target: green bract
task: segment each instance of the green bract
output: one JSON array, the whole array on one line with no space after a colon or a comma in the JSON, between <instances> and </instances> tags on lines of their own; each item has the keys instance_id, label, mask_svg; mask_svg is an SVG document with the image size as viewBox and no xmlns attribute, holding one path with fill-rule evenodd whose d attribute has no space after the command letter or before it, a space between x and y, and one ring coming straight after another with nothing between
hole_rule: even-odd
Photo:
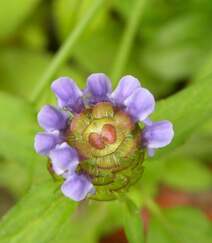
<instances>
[{"instance_id":1,"label":"green bract","mask_svg":"<svg viewBox=\"0 0 212 243\"><path fill-rule=\"evenodd\" d=\"M96 200L111 200L116 198L118 194L125 191L141 177L143 170L142 164L144 159L144 152L141 148L140 134L138 125L134 123L128 115L122 111L114 107L109 103L105 102L101 102L77 115L74 116L67 132L68 142L72 147L76 148L81 158L78 168L78 172L82 172L90 177L92 183L95 187L96 191L95 195L89 197Z\"/></svg>"}]
</instances>

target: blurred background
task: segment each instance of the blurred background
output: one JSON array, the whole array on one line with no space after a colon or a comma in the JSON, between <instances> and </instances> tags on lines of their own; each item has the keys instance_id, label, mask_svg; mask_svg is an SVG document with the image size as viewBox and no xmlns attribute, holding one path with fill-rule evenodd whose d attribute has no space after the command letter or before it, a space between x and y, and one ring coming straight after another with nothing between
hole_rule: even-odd
<instances>
[{"instance_id":1,"label":"blurred background","mask_svg":"<svg viewBox=\"0 0 212 243\"><path fill-rule=\"evenodd\" d=\"M169 97L193 84L212 72L212 0L147 0L142 2L133 23L133 17L137 0L107 0L100 7L74 45L66 63L61 67L56 76L63 75L72 77L82 88L89 73L103 72L113 79L114 86L118 81L120 75L129 74L136 76L155 96L159 100ZM33 91L52 59L68 36L78 25L96 0L18 0L8 1L0 0L0 171L0 218L27 192L32 182L32 169L35 163L41 159L33 153L33 144L32 135L38 129L36 125L36 113L28 108ZM202 123L183 144L164 157L145 164L146 168L139 189L143 195L152 198L162 210L171 210L177 208L177 213L168 212L168 217L177 219L186 229L188 222L179 216L186 215L194 222L204 222L209 228L202 230L203 226L198 224L194 225L200 232L193 242L210 242L202 240L209 232L212 239L211 223L212 211L212 118ZM79 242L117 242L128 242L117 220L113 219L116 226L103 224L104 230L98 228L99 223L94 220L93 226L96 237L79 239ZM142 208L141 214L147 236L151 224L150 242L158 235L161 227L156 221L151 222L151 214L147 208ZM49 87L42 102L55 102L51 95ZM22 114L17 108L20 103L24 113L24 123ZM109 220L116 218L115 214L112 209ZM94 212L92 218L99 217L100 211L96 216ZM173 242L163 239L160 243ZM127 51L123 46L123 41L127 47ZM121 55L122 51L126 52L124 56Z\"/></svg>"}]
</instances>

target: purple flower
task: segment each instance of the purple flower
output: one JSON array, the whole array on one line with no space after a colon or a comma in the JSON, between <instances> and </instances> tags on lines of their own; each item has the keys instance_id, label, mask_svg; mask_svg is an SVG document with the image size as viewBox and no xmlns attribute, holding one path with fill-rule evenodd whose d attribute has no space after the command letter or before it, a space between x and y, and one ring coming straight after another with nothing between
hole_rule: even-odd
<instances>
[{"instance_id":1,"label":"purple flower","mask_svg":"<svg viewBox=\"0 0 212 243\"><path fill-rule=\"evenodd\" d=\"M42 155L48 155L51 150L55 148L57 144L58 144L63 141L62 140L61 136L60 136L58 131L55 131L50 133L46 132L38 133L35 137L35 141L34 145L36 152Z\"/></svg>"},{"instance_id":2,"label":"purple flower","mask_svg":"<svg viewBox=\"0 0 212 243\"><path fill-rule=\"evenodd\" d=\"M64 144L58 145L50 152L49 156L51 160L53 169L57 175L62 175L66 172L71 173L69 172L74 172L76 168L79 163L79 159L77 153L77 152L74 148L70 147L67 143L62 143Z\"/></svg>"},{"instance_id":3,"label":"purple flower","mask_svg":"<svg viewBox=\"0 0 212 243\"><path fill-rule=\"evenodd\" d=\"M120 81L116 89L115 89L111 95L111 98L116 105L120 106L124 106L125 104L126 99L130 97L135 90L141 87L139 80L130 75L125 75Z\"/></svg>"},{"instance_id":4,"label":"purple flower","mask_svg":"<svg viewBox=\"0 0 212 243\"><path fill-rule=\"evenodd\" d=\"M155 101L153 95L146 89L141 86L139 80L130 75L123 76L116 88L112 93L111 81L104 73L97 73L89 76L87 80L87 85L83 92L72 79L65 77L60 78L53 82L51 87L57 98L59 108L49 105L44 106L38 114L38 123L46 131L38 133L35 137L34 145L36 152L44 156L48 156L51 162L53 171L65 180L61 188L64 195L76 201L80 201L92 195L97 195L100 189L96 190L98 185L103 186L105 181L113 182L114 178L108 178L104 180L104 176L109 174L104 172L104 168L107 170L113 167L113 162L115 167L119 166L118 160L122 159L120 154L124 156L134 150L129 147L127 143L123 143L124 148L119 149L120 143L124 139L125 133L129 138L125 141L135 146L139 152L147 151L150 156L154 155L155 149L163 147L169 144L173 138L174 134L172 123L167 121L152 122L148 117L154 111L155 105ZM139 135L138 126L134 126L137 122L142 122L145 128L141 131L141 140L138 146L137 138ZM98 163L98 168L101 168L102 172L95 168L95 163ZM102 193L103 195L110 190L103 189ZM105 156L108 159L101 159ZM115 151L119 151L117 156ZM112 188L116 186L116 181ZM135 139L134 143L131 139ZM108 161L110 157L112 161Z\"/></svg>"},{"instance_id":5,"label":"purple flower","mask_svg":"<svg viewBox=\"0 0 212 243\"><path fill-rule=\"evenodd\" d=\"M97 74L92 74L88 77L87 82L87 87L84 92L84 96L88 99L88 103L91 104L93 104L104 101L108 101L109 99L109 95L111 94L112 88L110 79L104 74L102 73L95 73Z\"/></svg>"},{"instance_id":6,"label":"purple flower","mask_svg":"<svg viewBox=\"0 0 212 243\"><path fill-rule=\"evenodd\" d=\"M154 110L155 105L155 101L153 96L147 89L143 88L138 88L126 99L124 103L126 107L126 111L132 116L135 121L142 121L148 117Z\"/></svg>"},{"instance_id":7,"label":"purple flower","mask_svg":"<svg viewBox=\"0 0 212 243\"><path fill-rule=\"evenodd\" d=\"M38 114L38 119L39 125L47 131L62 130L66 128L67 120L68 116L63 112L62 112L58 109L52 106L49 105L45 105Z\"/></svg>"},{"instance_id":8,"label":"purple flower","mask_svg":"<svg viewBox=\"0 0 212 243\"><path fill-rule=\"evenodd\" d=\"M86 178L86 176L73 173L67 179L62 186L61 190L65 196L70 198L76 201L80 201L84 199L85 199L88 194L93 194L95 193L95 189L91 182Z\"/></svg>"},{"instance_id":9,"label":"purple flower","mask_svg":"<svg viewBox=\"0 0 212 243\"><path fill-rule=\"evenodd\" d=\"M154 155L154 150L158 148L161 148L168 145L172 140L174 135L174 132L172 123L169 121L152 122L148 121L148 122L144 129L142 133L142 138L144 141L144 145L147 147L149 155L152 156Z\"/></svg>"},{"instance_id":10,"label":"purple flower","mask_svg":"<svg viewBox=\"0 0 212 243\"><path fill-rule=\"evenodd\" d=\"M82 92L75 83L74 81L66 77L62 77L53 82L51 87L53 91L56 95L58 99L58 103L61 108L66 108L73 112L81 112L84 107L82 96L83 94Z\"/></svg>"}]
</instances>

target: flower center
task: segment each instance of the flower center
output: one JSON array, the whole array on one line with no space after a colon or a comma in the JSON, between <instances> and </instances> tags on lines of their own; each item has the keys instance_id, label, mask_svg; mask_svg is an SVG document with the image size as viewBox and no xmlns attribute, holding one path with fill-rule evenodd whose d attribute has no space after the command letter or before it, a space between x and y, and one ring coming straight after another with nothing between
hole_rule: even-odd
<instances>
[{"instance_id":1,"label":"flower center","mask_svg":"<svg viewBox=\"0 0 212 243\"><path fill-rule=\"evenodd\" d=\"M139 130L132 120L127 114L116 107L113 107L111 103L106 102L102 102L84 110L84 111L79 114L75 115L71 121L69 129L67 132L67 139L69 144L76 149L81 157L81 167L84 167L87 162L88 166L89 174L92 166L99 169L120 170L124 167L129 166L130 160L134 155L136 151L140 149L139 140L140 142Z\"/></svg>"},{"instance_id":2,"label":"flower center","mask_svg":"<svg viewBox=\"0 0 212 243\"><path fill-rule=\"evenodd\" d=\"M69 144L77 150L80 157L80 163L78 167L79 172L88 175L92 182L96 187L97 194L93 197L98 200L103 198L106 200L114 199L115 195L111 194L110 191L118 191L123 190L138 180L143 169L142 165L144 154L140 147L140 130L128 114L116 107L113 107L111 103L107 102L101 102L84 110L81 114L76 114L72 119L67 134L67 140Z\"/></svg>"},{"instance_id":3,"label":"flower center","mask_svg":"<svg viewBox=\"0 0 212 243\"><path fill-rule=\"evenodd\" d=\"M101 132L102 133L91 132L89 136L89 144L95 148L100 150L105 148L106 146L110 144L114 144L116 141L116 130L114 126L110 124L105 124L102 129Z\"/></svg>"}]
</instances>

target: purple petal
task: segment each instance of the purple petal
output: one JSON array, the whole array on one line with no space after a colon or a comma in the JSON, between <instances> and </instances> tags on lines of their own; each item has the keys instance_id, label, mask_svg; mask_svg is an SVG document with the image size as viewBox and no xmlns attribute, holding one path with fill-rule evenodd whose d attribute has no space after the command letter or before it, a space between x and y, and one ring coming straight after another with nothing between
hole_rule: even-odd
<instances>
[{"instance_id":1,"label":"purple petal","mask_svg":"<svg viewBox=\"0 0 212 243\"><path fill-rule=\"evenodd\" d=\"M88 194L94 193L95 190L94 187L90 181L83 175L79 175L75 173L71 175L70 176L64 183L61 188L62 191L65 196L70 198L74 200L75 201L80 201L84 199L85 199Z\"/></svg>"},{"instance_id":2,"label":"purple petal","mask_svg":"<svg viewBox=\"0 0 212 243\"><path fill-rule=\"evenodd\" d=\"M125 100L133 93L136 89L141 87L139 80L134 77L130 75L127 75L123 77L122 78L119 82L118 86L117 87L114 91L111 96L111 98L114 102L115 104L119 105L123 105Z\"/></svg>"},{"instance_id":3,"label":"purple petal","mask_svg":"<svg viewBox=\"0 0 212 243\"><path fill-rule=\"evenodd\" d=\"M146 125L152 125L153 123L151 119L147 118L143 120L143 123Z\"/></svg>"},{"instance_id":4,"label":"purple petal","mask_svg":"<svg viewBox=\"0 0 212 243\"><path fill-rule=\"evenodd\" d=\"M82 92L75 83L74 81L66 77L61 77L52 83L51 87L53 91L56 95L58 99L59 106L63 108L65 107L69 109L74 112L78 112L77 113L81 112L84 107L83 101L82 98L83 93Z\"/></svg>"},{"instance_id":5,"label":"purple petal","mask_svg":"<svg viewBox=\"0 0 212 243\"><path fill-rule=\"evenodd\" d=\"M61 175L66 172L70 173L75 171L76 168L79 163L79 159L76 150L68 145L67 143L64 143L60 145L57 145L55 149L50 152L49 156L50 158L52 163L52 167L56 174Z\"/></svg>"},{"instance_id":6,"label":"purple petal","mask_svg":"<svg viewBox=\"0 0 212 243\"><path fill-rule=\"evenodd\" d=\"M126 99L124 103L126 107L126 111L133 117L135 121L142 121L148 117L154 110L155 105L155 101L153 96L147 89L143 88L138 88L133 92L131 96Z\"/></svg>"},{"instance_id":7,"label":"purple petal","mask_svg":"<svg viewBox=\"0 0 212 243\"><path fill-rule=\"evenodd\" d=\"M172 141L174 134L173 126L171 122L167 121L162 121L158 122L152 123L152 125L147 125L144 129L142 135L143 138L147 147L150 148L159 148L163 147L167 145Z\"/></svg>"},{"instance_id":8,"label":"purple petal","mask_svg":"<svg viewBox=\"0 0 212 243\"><path fill-rule=\"evenodd\" d=\"M48 105L45 105L38 114L38 119L39 125L43 128L48 131L59 130L61 130L65 128L67 123L67 117L65 113L60 111L56 108L52 106Z\"/></svg>"},{"instance_id":9,"label":"purple petal","mask_svg":"<svg viewBox=\"0 0 212 243\"><path fill-rule=\"evenodd\" d=\"M44 132L42 133L38 133L35 137L34 145L36 152L42 155L48 155L51 150L55 148L58 143L62 142L62 138L59 136L59 132L57 131L50 133Z\"/></svg>"},{"instance_id":10,"label":"purple petal","mask_svg":"<svg viewBox=\"0 0 212 243\"><path fill-rule=\"evenodd\" d=\"M151 148L147 148L147 152L149 156L149 157L153 157L155 153L155 149Z\"/></svg>"},{"instance_id":11,"label":"purple petal","mask_svg":"<svg viewBox=\"0 0 212 243\"><path fill-rule=\"evenodd\" d=\"M103 101L107 101L109 100L108 96L109 96L112 90L111 82L110 80L105 74L101 73L96 73L90 75L87 80L87 87L84 92L85 97L87 96L89 100L89 103L95 103Z\"/></svg>"}]
</instances>

